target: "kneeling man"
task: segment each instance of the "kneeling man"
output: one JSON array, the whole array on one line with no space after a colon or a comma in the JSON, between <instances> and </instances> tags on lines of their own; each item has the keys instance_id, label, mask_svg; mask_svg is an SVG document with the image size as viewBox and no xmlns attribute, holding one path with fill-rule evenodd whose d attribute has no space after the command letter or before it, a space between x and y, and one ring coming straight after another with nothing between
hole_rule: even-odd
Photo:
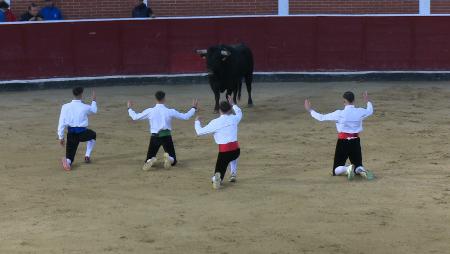
<instances>
[{"instance_id":1,"label":"kneeling man","mask_svg":"<svg viewBox=\"0 0 450 254\"><path fill-rule=\"evenodd\" d=\"M355 95L349 91L343 94L345 108L325 115L318 113L312 109L310 101L306 98L304 107L310 113L312 117L319 121L335 121L338 133L338 138L335 152L334 163L332 172L334 176L338 175L347 174L348 180L352 180L355 174L362 176L368 180L372 180L374 176L371 172L363 167L359 134L363 129L362 124L364 119L365 119L373 114L373 108L372 104L369 100L367 92L362 93L364 100L367 104L367 108L356 108L354 105ZM347 166L345 164L348 158L350 159L351 165Z\"/></svg>"}]
</instances>

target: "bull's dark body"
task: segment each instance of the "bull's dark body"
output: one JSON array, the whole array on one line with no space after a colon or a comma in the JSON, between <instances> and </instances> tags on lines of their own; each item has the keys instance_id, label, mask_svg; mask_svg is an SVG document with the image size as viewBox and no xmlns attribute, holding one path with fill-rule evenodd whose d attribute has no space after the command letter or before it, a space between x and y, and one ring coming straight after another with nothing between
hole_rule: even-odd
<instances>
[{"instance_id":1,"label":"bull's dark body","mask_svg":"<svg viewBox=\"0 0 450 254\"><path fill-rule=\"evenodd\" d=\"M253 79L253 70L254 68L253 55L250 49L242 43L237 45L221 45L213 46L208 49L206 54L208 75L210 85L215 97L215 106L214 110L218 112L219 105L220 93L226 92L227 96L233 94L233 99L235 103L237 96L239 100L241 96L242 80L243 78L245 80L248 93L248 104L250 107L253 103L251 96L251 87ZM228 56L224 56L220 53L224 50L228 51L230 53Z\"/></svg>"}]
</instances>

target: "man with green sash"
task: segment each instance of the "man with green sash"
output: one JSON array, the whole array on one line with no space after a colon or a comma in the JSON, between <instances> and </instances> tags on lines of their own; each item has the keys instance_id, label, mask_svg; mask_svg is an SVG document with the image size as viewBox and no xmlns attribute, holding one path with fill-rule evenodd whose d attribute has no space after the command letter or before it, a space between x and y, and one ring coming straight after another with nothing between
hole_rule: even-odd
<instances>
[{"instance_id":1,"label":"man with green sash","mask_svg":"<svg viewBox=\"0 0 450 254\"><path fill-rule=\"evenodd\" d=\"M147 155L143 168L144 171L148 171L154 164L157 160L156 155L160 147L163 146L164 152L164 167L167 169L176 164L177 162L175 150L171 134L172 126L172 119L174 118L182 120L189 120L196 112L198 103L197 100L193 100L192 107L187 113L181 113L174 109L170 109L164 105L165 101L165 94L162 90L155 93L156 104L153 108L149 108L140 113L136 113L132 108L132 102L128 100L128 112L130 117L134 120L149 120L151 137Z\"/></svg>"}]
</instances>

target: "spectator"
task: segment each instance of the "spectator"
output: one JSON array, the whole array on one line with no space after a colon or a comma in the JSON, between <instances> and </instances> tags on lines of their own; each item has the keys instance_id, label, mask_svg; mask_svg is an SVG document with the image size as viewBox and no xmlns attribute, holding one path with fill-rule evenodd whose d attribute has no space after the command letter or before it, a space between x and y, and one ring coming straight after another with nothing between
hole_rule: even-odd
<instances>
[{"instance_id":1,"label":"spectator","mask_svg":"<svg viewBox=\"0 0 450 254\"><path fill-rule=\"evenodd\" d=\"M35 3L31 3L29 7L28 6L28 11L21 16L21 21L42 21L43 19L43 18L39 13L39 8Z\"/></svg>"},{"instance_id":2,"label":"spectator","mask_svg":"<svg viewBox=\"0 0 450 254\"><path fill-rule=\"evenodd\" d=\"M5 13L3 8L1 6L0 9L0 23L2 22L6 22ZM4 5L2 3L4 2L1 2L0 5Z\"/></svg>"},{"instance_id":3,"label":"spectator","mask_svg":"<svg viewBox=\"0 0 450 254\"><path fill-rule=\"evenodd\" d=\"M3 11L4 18L4 22L12 22L16 21L16 17L15 16L9 8L9 4L7 2L3 1L0 0L0 12ZM1 21L1 17L0 19Z\"/></svg>"},{"instance_id":4,"label":"spectator","mask_svg":"<svg viewBox=\"0 0 450 254\"><path fill-rule=\"evenodd\" d=\"M45 7L42 8L40 12L40 14L43 18L45 20L62 20L63 18L61 11L55 5L54 1L52 0L45 0L44 3L45 3Z\"/></svg>"},{"instance_id":5,"label":"spectator","mask_svg":"<svg viewBox=\"0 0 450 254\"><path fill-rule=\"evenodd\" d=\"M153 12L144 2L143 0L139 0L137 1L138 5L133 9L132 13L132 17L135 18L141 18L150 17L154 17Z\"/></svg>"}]
</instances>

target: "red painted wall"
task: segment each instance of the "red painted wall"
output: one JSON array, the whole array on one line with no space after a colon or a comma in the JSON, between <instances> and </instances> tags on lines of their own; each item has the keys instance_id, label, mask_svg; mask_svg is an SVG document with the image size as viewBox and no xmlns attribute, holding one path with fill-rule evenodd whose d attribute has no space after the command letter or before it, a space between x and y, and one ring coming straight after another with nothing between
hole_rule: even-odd
<instances>
[{"instance_id":1,"label":"red painted wall","mask_svg":"<svg viewBox=\"0 0 450 254\"><path fill-rule=\"evenodd\" d=\"M195 73L205 71L204 61L194 53L194 49L205 48L216 43L231 43L244 42L250 46L254 52L256 71L353 71L376 70L450 70L450 17L414 17L267 17L204 19L162 19L139 21L81 22L0 25L0 33L8 40L0 40L0 80L63 77L117 75Z\"/></svg>"}]
</instances>

